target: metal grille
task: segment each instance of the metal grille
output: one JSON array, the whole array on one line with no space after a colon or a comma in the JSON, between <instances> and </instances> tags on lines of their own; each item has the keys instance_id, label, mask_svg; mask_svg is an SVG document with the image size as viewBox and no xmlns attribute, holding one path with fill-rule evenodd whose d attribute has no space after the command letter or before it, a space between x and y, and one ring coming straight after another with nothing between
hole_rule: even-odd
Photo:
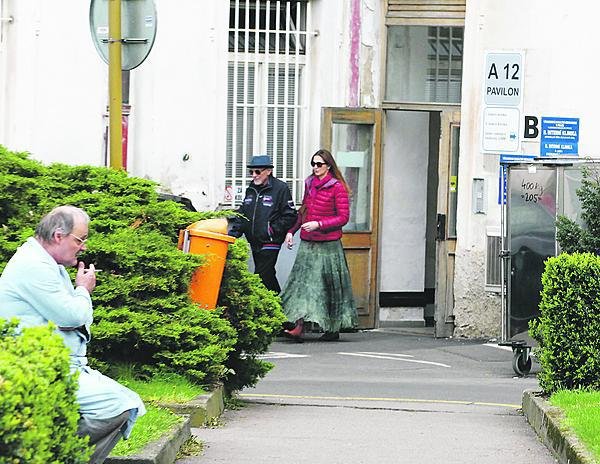
<instances>
[{"instance_id":1,"label":"metal grille","mask_svg":"<svg viewBox=\"0 0 600 464\"><path fill-rule=\"evenodd\" d=\"M461 102L463 43L463 27L428 27L428 39L429 51L428 55L429 67L426 80L427 93L430 101L445 102Z\"/></svg>"},{"instance_id":2,"label":"metal grille","mask_svg":"<svg viewBox=\"0 0 600 464\"><path fill-rule=\"evenodd\" d=\"M274 165L274 175L289 184L294 198L299 202L302 179L299 177L302 148L306 146L307 129L303 115L306 110L304 99L309 93L307 57L310 49L310 3L302 1L231 0L230 6L229 51L227 116L226 191L225 204L233 206L241 201L246 187L251 180L245 165L252 155L267 154L272 157Z\"/></svg>"},{"instance_id":3,"label":"metal grille","mask_svg":"<svg viewBox=\"0 0 600 464\"><path fill-rule=\"evenodd\" d=\"M485 283L486 287L492 287L500 289L501 283L501 272L502 258L500 257L501 247L501 236L493 236L487 235L486 254L486 278Z\"/></svg>"}]
</instances>

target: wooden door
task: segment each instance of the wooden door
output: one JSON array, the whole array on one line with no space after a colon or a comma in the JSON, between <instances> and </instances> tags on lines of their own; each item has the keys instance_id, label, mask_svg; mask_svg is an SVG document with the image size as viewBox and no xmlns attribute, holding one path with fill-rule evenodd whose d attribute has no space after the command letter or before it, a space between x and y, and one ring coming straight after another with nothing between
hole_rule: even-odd
<instances>
[{"instance_id":1,"label":"wooden door","mask_svg":"<svg viewBox=\"0 0 600 464\"><path fill-rule=\"evenodd\" d=\"M351 190L351 202L350 221L345 227L342 242L351 274L353 292L358 311L360 328L375 328L378 311L377 262L380 191L381 139L381 111L372 109L324 108L323 113L321 136L322 147L330 150Z\"/></svg>"},{"instance_id":2,"label":"wooden door","mask_svg":"<svg viewBox=\"0 0 600 464\"><path fill-rule=\"evenodd\" d=\"M460 111L442 111L441 116L441 126L439 146L438 189L436 251L436 277L435 300L435 337L448 337L453 335L454 327L454 296L453 292L456 239L456 215L458 192L458 166L460 127Z\"/></svg>"}]
</instances>

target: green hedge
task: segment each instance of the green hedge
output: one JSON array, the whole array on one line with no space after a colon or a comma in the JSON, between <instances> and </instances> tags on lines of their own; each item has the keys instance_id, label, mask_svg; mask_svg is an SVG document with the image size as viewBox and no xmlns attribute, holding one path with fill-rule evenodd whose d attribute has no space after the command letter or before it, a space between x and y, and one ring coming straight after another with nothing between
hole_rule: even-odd
<instances>
[{"instance_id":1,"label":"green hedge","mask_svg":"<svg viewBox=\"0 0 600 464\"><path fill-rule=\"evenodd\" d=\"M530 334L539 342L537 353L541 367L539 375L540 386L549 393L562 389L572 389L586 387L600 389L600 257L590 253L576 253L571 255L563 254L547 260L545 270L542 276L542 288L539 319L531 322Z\"/></svg>"},{"instance_id":2,"label":"green hedge","mask_svg":"<svg viewBox=\"0 0 600 464\"><path fill-rule=\"evenodd\" d=\"M60 336L54 333L52 327L40 327L24 329L20 335L16 335L16 321L10 323L0 318L0 464L70 464L87 463L91 453L87 444L88 438L80 438L76 434L79 415L75 397L77 382L75 376L69 375L69 353Z\"/></svg>"},{"instance_id":3,"label":"green hedge","mask_svg":"<svg viewBox=\"0 0 600 464\"><path fill-rule=\"evenodd\" d=\"M178 232L195 221L227 214L227 212L188 212L180 204L170 201L159 201L154 182L129 176L126 172L99 167L53 164L46 166L30 159L27 154L10 152L0 145L0 271L19 245L32 234L41 216L57 205L70 204L84 208L91 217L88 249L81 258L104 271L97 274L97 286L93 294L94 310L93 340L89 346L90 364L111 376L110 366L120 362L133 363L141 373L176 372L206 386L223 381L230 390L255 383L268 369L269 365L256 359L256 355L266 350L282 319L278 297L267 291L257 278L247 271L247 243L241 239L229 249L238 250L228 256L220 303L224 308L213 311L199 310L189 299L187 291L192 273L203 261L202 256L185 254L177 249Z\"/></svg>"}]
</instances>

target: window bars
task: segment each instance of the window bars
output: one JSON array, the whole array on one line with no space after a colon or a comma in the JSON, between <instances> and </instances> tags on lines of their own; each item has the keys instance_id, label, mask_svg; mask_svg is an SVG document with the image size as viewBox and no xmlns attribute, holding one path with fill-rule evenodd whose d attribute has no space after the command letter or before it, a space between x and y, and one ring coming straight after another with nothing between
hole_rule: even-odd
<instances>
[{"instance_id":1,"label":"window bars","mask_svg":"<svg viewBox=\"0 0 600 464\"><path fill-rule=\"evenodd\" d=\"M273 158L274 175L289 184L295 200L300 203L302 150L306 147L307 127L305 97L309 95L308 60L311 42L310 23L310 3L305 0L230 0L228 84L227 107L226 184L225 205L234 206L242 200L245 188L251 180L245 166L253 154L268 154Z\"/></svg>"}]
</instances>

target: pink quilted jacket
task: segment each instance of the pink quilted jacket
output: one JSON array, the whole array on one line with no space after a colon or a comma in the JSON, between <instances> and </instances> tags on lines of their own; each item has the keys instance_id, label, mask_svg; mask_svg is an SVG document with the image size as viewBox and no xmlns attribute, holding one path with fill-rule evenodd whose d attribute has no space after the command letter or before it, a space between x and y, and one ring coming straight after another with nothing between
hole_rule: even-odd
<instances>
[{"instance_id":1,"label":"pink quilted jacket","mask_svg":"<svg viewBox=\"0 0 600 464\"><path fill-rule=\"evenodd\" d=\"M348 194L342 183L328 173L322 180L312 175L305 180L305 190L303 203L306 207L304 214L298 216L296 224L288 231L293 234L299 229L302 223L312 221L318 221L320 225L319 229L311 232L302 230L299 237L303 240L314 241L333 241L342 238L342 227L349 221L349 199Z\"/></svg>"}]
</instances>

